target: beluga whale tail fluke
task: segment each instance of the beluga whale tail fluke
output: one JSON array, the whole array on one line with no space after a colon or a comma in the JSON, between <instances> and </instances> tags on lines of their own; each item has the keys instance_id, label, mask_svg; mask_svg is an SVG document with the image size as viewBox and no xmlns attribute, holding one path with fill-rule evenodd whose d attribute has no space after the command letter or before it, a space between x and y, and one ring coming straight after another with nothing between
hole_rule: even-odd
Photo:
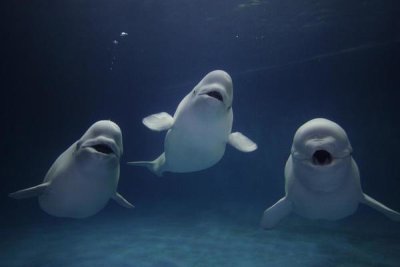
<instances>
[{"instance_id":1,"label":"beluga whale tail fluke","mask_svg":"<svg viewBox=\"0 0 400 267\"><path fill-rule=\"evenodd\" d=\"M173 116L165 112L158 113L145 117L142 122L145 126L154 131L167 131L164 143L164 152L156 159L152 161L142 161L128 162L128 165L145 167L160 177L165 171L182 173L198 171L209 168L218 162L223 157L227 143L240 151L245 152L251 152L257 149L257 145L250 139L241 133L237 132L232 133L233 113L232 105L233 99L233 87L232 80L229 74L221 70L216 70L207 74L183 99L179 104Z\"/></svg>"},{"instance_id":2,"label":"beluga whale tail fluke","mask_svg":"<svg viewBox=\"0 0 400 267\"><path fill-rule=\"evenodd\" d=\"M366 194L362 190L358 167L352 156L352 147L344 129L337 124L327 119L319 118L308 121L296 131L293 141L291 153L286 163L284 172L285 180L285 196L273 205L264 211L261 221L261 228L270 229L274 227L284 218L292 212L308 219L315 219L338 220L354 213L360 203L364 204L382 213L389 218L395 221L400 221L400 213L389 208Z\"/></svg>"},{"instance_id":3,"label":"beluga whale tail fluke","mask_svg":"<svg viewBox=\"0 0 400 267\"><path fill-rule=\"evenodd\" d=\"M121 195L117 191L120 172L120 158L123 152L122 137L121 131L116 123L106 120L95 122L79 140L74 143L56 159L48 171L42 183L36 186L11 193L9 197L16 199L20 199L34 197L38 197L40 207L47 213L56 217L85 218L93 215L100 211L107 203L111 199L115 200L118 204L126 208L133 208L134 206L130 203Z\"/></svg>"},{"instance_id":4,"label":"beluga whale tail fluke","mask_svg":"<svg viewBox=\"0 0 400 267\"><path fill-rule=\"evenodd\" d=\"M156 159L152 161L146 161L128 162L127 164L132 166L145 167L153 173L160 177L162 176L162 171L163 173L162 167L164 166L165 158L165 154L163 153Z\"/></svg>"}]
</instances>

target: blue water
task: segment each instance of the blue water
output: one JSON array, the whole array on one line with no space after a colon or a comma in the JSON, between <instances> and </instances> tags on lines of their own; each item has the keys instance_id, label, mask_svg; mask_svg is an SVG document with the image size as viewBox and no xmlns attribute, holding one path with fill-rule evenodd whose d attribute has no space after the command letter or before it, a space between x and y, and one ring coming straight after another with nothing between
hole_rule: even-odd
<instances>
[{"instance_id":1,"label":"blue water","mask_svg":"<svg viewBox=\"0 0 400 267\"><path fill-rule=\"evenodd\" d=\"M291 215L272 231L263 231L258 227L262 211L284 195L283 170L296 128L314 117L325 117L339 123L348 133L354 152L353 156L360 169L363 191L396 210L400 210L400 166L397 162L400 140L398 103L400 83L400 3L387 0L343 1L270 0L172 1L152 0L40 1L21 2L12 1L2 3L4 24L1 30L3 55L0 64L0 85L3 102L1 106L0 173L2 184L0 191L0 266L323 266L400 266L400 225L363 206L353 215L337 222L313 221ZM162 151L164 134L150 131L140 123L144 116L163 111L172 114L180 100L210 71L221 68L232 75L234 87L234 131L240 131L259 144L256 152L244 154L228 146L223 159L210 169L188 174L167 173L160 179L146 170L127 166L126 161L155 159ZM136 206L135 210L125 210L111 201L106 208L93 217L84 220L56 219L41 211L35 198L18 201L7 198L8 193L40 183L53 161L94 122L102 119L112 119L122 128L124 143L124 154L121 160L121 175L118 191Z\"/></svg>"}]
</instances>

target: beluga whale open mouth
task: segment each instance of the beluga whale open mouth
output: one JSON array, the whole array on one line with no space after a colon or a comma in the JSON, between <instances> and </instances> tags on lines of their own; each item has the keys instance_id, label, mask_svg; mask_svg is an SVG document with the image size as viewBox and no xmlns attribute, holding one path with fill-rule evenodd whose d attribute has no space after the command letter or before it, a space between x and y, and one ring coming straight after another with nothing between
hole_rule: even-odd
<instances>
[{"instance_id":1,"label":"beluga whale open mouth","mask_svg":"<svg viewBox=\"0 0 400 267\"><path fill-rule=\"evenodd\" d=\"M109 145L103 144L98 144L91 146L93 148L98 152L105 154L110 154L114 153L115 154L111 147L107 146Z\"/></svg>"},{"instance_id":2,"label":"beluga whale open mouth","mask_svg":"<svg viewBox=\"0 0 400 267\"><path fill-rule=\"evenodd\" d=\"M211 91L205 94L216 99L222 102L223 102L223 98L222 94L217 91Z\"/></svg>"},{"instance_id":3,"label":"beluga whale open mouth","mask_svg":"<svg viewBox=\"0 0 400 267\"><path fill-rule=\"evenodd\" d=\"M119 157L119 153L118 152L119 150L116 144L111 140L107 138L99 138L91 140L90 140L81 145L83 149L84 148L91 150L92 152L101 154L106 155L114 155L118 157Z\"/></svg>"},{"instance_id":4,"label":"beluga whale open mouth","mask_svg":"<svg viewBox=\"0 0 400 267\"><path fill-rule=\"evenodd\" d=\"M314 165L321 165L319 166L329 165L331 162L332 164L333 159L332 155L327 151L325 150L319 150L315 151L312 157L312 161Z\"/></svg>"}]
</instances>

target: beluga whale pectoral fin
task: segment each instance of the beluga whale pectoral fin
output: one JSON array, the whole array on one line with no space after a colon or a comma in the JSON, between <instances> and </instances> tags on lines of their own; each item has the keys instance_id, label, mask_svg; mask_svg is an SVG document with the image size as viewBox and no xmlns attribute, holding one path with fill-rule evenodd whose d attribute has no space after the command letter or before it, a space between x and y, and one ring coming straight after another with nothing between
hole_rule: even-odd
<instances>
[{"instance_id":1,"label":"beluga whale pectoral fin","mask_svg":"<svg viewBox=\"0 0 400 267\"><path fill-rule=\"evenodd\" d=\"M229 144L240 151L245 152L251 152L257 149L257 144L241 133L239 132L234 132L229 135Z\"/></svg>"},{"instance_id":2,"label":"beluga whale pectoral fin","mask_svg":"<svg viewBox=\"0 0 400 267\"><path fill-rule=\"evenodd\" d=\"M48 188L50 183L48 182L46 182L30 188L20 190L9 194L8 196L15 199L21 199L39 196L45 193Z\"/></svg>"},{"instance_id":3,"label":"beluga whale pectoral fin","mask_svg":"<svg viewBox=\"0 0 400 267\"><path fill-rule=\"evenodd\" d=\"M152 130L157 131L161 131L168 130L173 126L174 122L174 118L169 114L165 112L160 112L162 113L153 114L144 118L142 121L145 126Z\"/></svg>"},{"instance_id":4,"label":"beluga whale pectoral fin","mask_svg":"<svg viewBox=\"0 0 400 267\"><path fill-rule=\"evenodd\" d=\"M117 203L123 207L131 209L132 208L134 208L134 206L121 195L117 192L116 191L114 196L112 196L112 199L116 201Z\"/></svg>"},{"instance_id":5,"label":"beluga whale pectoral fin","mask_svg":"<svg viewBox=\"0 0 400 267\"><path fill-rule=\"evenodd\" d=\"M393 221L400 222L400 213L391 209L383 204L379 202L371 197L364 193L361 202L362 203L382 213Z\"/></svg>"},{"instance_id":6,"label":"beluga whale pectoral fin","mask_svg":"<svg viewBox=\"0 0 400 267\"><path fill-rule=\"evenodd\" d=\"M261 222L260 224L263 229L270 229L274 227L285 217L291 213L292 209L292 202L285 197L281 199L272 206L265 210L262 217Z\"/></svg>"}]
</instances>

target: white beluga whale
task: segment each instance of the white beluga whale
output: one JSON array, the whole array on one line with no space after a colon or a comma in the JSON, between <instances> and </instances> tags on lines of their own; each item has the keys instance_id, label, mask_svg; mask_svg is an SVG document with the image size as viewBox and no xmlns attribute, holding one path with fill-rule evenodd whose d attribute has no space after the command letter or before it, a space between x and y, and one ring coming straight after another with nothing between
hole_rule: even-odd
<instances>
[{"instance_id":1,"label":"white beluga whale","mask_svg":"<svg viewBox=\"0 0 400 267\"><path fill-rule=\"evenodd\" d=\"M346 133L339 125L327 119L318 118L307 122L299 128L295 134L290 155L286 163L284 174L285 178L285 196L264 212L261 222L261 226L266 229L272 228L286 216L292 212L306 218L315 219L337 220L353 214L360 203L364 204L382 213L394 221L400 221L400 214L362 192L358 167L352 156L352 149Z\"/></svg>"},{"instance_id":2,"label":"white beluga whale","mask_svg":"<svg viewBox=\"0 0 400 267\"><path fill-rule=\"evenodd\" d=\"M120 128L113 122L104 120L96 122L85 132L83 136L59 156L50 168L41 184L9 194L10 197L17 199L33 197L38 197L40 207L48 214L59 217L82 218L92 216L102 209L107 203L110 198L114 199L120 205L127 208L132 208L134 207L116 191L119 179L120 169L120 158L123 152L122 135Z\"/></svg>"},{"instance_id":3,"label":"white beluga whale","mask_svg":"<svg viewBox=\"0 0 400 267\"><path fill-rule=\"evenodd\" d=\"M239 150L245 152L250 152L257 149L257 145L248 138L239 132L231 133L233 120L232 102L233 100L233 89L232 80L228 73L221 70L216 70L207 74L194 88L189 94L185 96L178 106L173 117L165 112L151 115L143 119L143 124L153 131L161 131L168 130L164 143L164 152L156 159L152 161L128 162L129 165L140 166L146 167L151 171L160 177L164 171L181 173L199 171L210 167L215 164L223 157L227 142Z\"/></svg>"}]
</instances>

